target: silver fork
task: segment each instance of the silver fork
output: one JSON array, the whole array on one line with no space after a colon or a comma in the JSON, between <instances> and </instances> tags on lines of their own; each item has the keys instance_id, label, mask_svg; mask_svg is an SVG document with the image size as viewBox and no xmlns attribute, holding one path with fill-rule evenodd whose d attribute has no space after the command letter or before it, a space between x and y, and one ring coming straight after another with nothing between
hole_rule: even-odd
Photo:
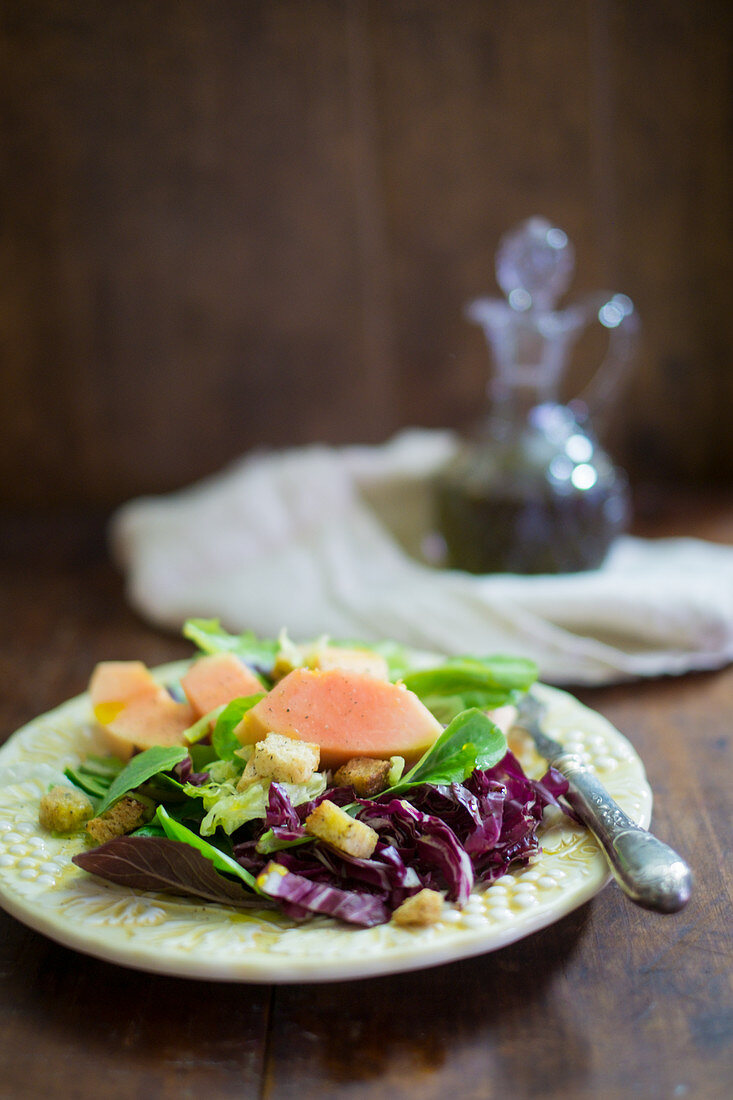
<instances>
[{"instance_id":1,"label":"silver fork","mask_svg":"<svg viewBox=\"0 0 733 1100\"><path fill-rule=\"evenodd\" d=\"M671 913L682 909L689 899L692 886L691 869L674 850L631 820L612 798L591 768L547 734L543 729L546 707L530 692L521 702L516 724L530 735L539 754L566 777L570 785L566 798L577 815L593 834L604 852L613 875L621 888L633 902L645 908L664 913Z\"/></svg>"}]
</instances>

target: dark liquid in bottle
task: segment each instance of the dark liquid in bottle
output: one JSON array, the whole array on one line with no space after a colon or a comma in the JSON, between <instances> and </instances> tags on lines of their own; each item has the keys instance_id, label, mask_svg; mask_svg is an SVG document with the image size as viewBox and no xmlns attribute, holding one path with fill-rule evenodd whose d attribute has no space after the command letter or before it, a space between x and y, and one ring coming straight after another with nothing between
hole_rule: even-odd
<instances>
[{"instance_id":1,"label":"dark liquid in bottle","mask_svg":"<svg viewBox=\"0 0 733 1100\"><path fill-rule=\"evenodd\" d=\"M516 486L497 484L481 488L447 472L437 478L434 487L434 499L437 523L446 545L448 567L479 573L551 574L595 569L603 563L612 542L624 527L629 512L625 480L615 475L608 481L600 479L591 487L583 490L570 487L558 492L546 481L518 491Z\"/></svg>"}]
</instances>

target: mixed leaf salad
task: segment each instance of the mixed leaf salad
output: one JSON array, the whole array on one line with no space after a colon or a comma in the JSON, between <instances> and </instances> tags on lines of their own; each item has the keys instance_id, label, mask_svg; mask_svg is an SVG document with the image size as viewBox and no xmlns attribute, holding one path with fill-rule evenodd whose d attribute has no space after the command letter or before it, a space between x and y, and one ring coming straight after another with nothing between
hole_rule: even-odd
<instances>
[{"instance_id":1,"label":"mixed leaf salad","mask_svg":"<svg viewBox=\"0 0 733 1100\"><path fill-rule=\"evenodd\" d=\"M302 780L251 771L256 744L242 744L241 729L246 716L275 688L285 668L295 668L304 654L285 637L262 641L252 634L230 635L216 621L190 620L183 631L203 655L229 652L256 674L262 691L228 701L202 716L185 731L181 744L151 746L124 760L106 756L88 756L64 774L88 806L89 825L106 821L128 801L137 808L129 829L74 856L76 865L108 881L143 890L178 894L238 908L275 909L297 922L322 914L359 926L378 925L406 913L410 924L410 898L437 898L439 906L413 906L415 923L429 923L445 900L462 907L476 884L490 884L515 863L525 863L539 851L538 829L546 806L564 809L565 779L551 767L539 781L529 778L508 748L506 738L487 712L518 701L536 679L536 667L527 660L502 656L455 658L417 665L409 652L393 643L360 646L383 658L389 681L416 695L443 731L410 768L397 754L382 762L381 780L375 793L365 794L348 770L318 767ZM182 698L180 683L165 685L171 698ZM356 847L340 838L358 832ZM363 834L371 838L365 849L359 847Z\"/></svg>"}]
</instances>

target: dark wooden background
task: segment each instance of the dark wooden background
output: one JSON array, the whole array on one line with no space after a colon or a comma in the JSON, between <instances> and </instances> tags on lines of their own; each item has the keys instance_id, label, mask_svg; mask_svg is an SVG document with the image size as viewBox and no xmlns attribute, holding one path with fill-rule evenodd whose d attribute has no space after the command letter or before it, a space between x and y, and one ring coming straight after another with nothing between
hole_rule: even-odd
<instances>
[{"instance_id":1,"label":"dark wooden background","mask_svg":"<svg viewBox=\"0 0 733 1100\"><path fill-rule=\"evenodd\" d=\"M613 444L636 480L733 481L733 280L731 276L731 16L724 0L515 0L217 0L105 0L0 0L0 364L4 418L0 440L0 505L14 509L57 506L107 508L136 493L179 487L254 446L381 440L403 425L461 425L480 405L488 364L481 335L461 317L464 302L494 288L493 251L503 229L540 212L567 229L578 249L576 292L602 285L629 293L644 320L644 338L633 382L619 408Z\"/></svg>"}]
</instances>

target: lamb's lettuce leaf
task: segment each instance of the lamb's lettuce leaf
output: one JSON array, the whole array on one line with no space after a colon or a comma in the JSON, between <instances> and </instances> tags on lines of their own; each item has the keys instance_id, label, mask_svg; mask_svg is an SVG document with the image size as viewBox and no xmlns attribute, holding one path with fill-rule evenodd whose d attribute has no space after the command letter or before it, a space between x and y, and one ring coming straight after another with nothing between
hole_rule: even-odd
<instances>
[{"instance_id":1,"label":"lamb's lettuce leaf","mask_svg":"<svg viewBox=\"0 0 733 1100\"><path fill-rule=\"evenodd\" d=\"M387 796L393 797L417 786L427 784L447 786L454 782L461 783L477 768L485 770L494 766L507 754L507 741L501 730L479 709L473 708L462 712L451 722L441 735L414 766L398 783L380 794L380 801Z\"/></svg>"},{"instance_id":2,"label":"lamb's lettuce leaf","mask_svg":"<svg viewBox=\"0 0 733 1100\"><path fill-rule=\"evenodd\" d=\"M245 713L264 697L264 693L260 693L233 700L225 706L217 718L212 735L212 744L219 759L224 760L232 759L243 746L234 732Z\"/></svg>"},{"instance_id":3,"label":"lamb's lettuce leaf","mask_svg":"<svg viewBox=\"0 0 733 1100\"><path fill-rule=\"evenodd\" d=\"M278 641L268 639L259 639L251 630L238 635L233 635L222 629L218 619L188 619L183 626L183 635L190 640L205 654L228 652L233 653L246 663L256 669L268 669L272 667L278 648Z\"/></svg>"},{"instance_id":4,"label":"lamb's lettuce leaf","mask_svg":"<svg viewBox=\"0 0 733 1100\"><path fill-rule=\"evenodd\" d=\"M218 759L218 755L213 745L203 744L195 744L190 746L189 751L192 763L192 770L195 772L201 772L206 771L213 762Z\"/></svg>"},{"instance_id":5,"label":"lamb's lettuce leaf","mask_svg":"<svg viewBox=\"0 0 733 1100\"><path fill-rule=\"evenodd\" d=\"M424 668L409 672L402 678L406 686L421 697L425 695L452 695L469 692L506 693L517 690L526 692L536 679L538 672L536 664L528 659L497 655L485 658L469 657L450 658L433 668Z\"/></svg>"},{"instance_id":6,"label":"lamb's lettuce leaf","mask_svg":"<svg viewBox=\"0 0 733 1100\"><path fill-rule=\"evenodd\" d=\"M140 787L154 777L159 777L166 780L166 786L176 787L180 789L180 785L169 777L162 774L170 771L189 754L184 746L154 746L133 757L111 783L103 800L97 807L98 816L110 809L122 796Z\"/></svg>"},{"instance_id":7,"label":"lamb's lettuce leaf","mask_svg":"<svg viewBox=\"0 0 733 1100\"><path fill-rule=\"evenodd\" d=\"M115 757L103 757L89 754L76 765L69 765L64 770L64 774L72 783L91 797L96 805L96 799L104 799L111 784L125 766L124 762Z\"/></svg>"},{"instance_id":8,"label":"lamb's lettuce leaf","mask_svg":"<svg viewBox=\"0 0 733 1100\"><path fill-rule=\"evenodd\" d=\"M507 704L516 703L535 681L538 673L537 665L529 659L498 655L484 658L467 657L451 658L434 667L408 671L402 678L406 687L417 695L428 709L442 722L448 723L464 710L475 708L490 710Z\"/></svg>"}]
</instances>

